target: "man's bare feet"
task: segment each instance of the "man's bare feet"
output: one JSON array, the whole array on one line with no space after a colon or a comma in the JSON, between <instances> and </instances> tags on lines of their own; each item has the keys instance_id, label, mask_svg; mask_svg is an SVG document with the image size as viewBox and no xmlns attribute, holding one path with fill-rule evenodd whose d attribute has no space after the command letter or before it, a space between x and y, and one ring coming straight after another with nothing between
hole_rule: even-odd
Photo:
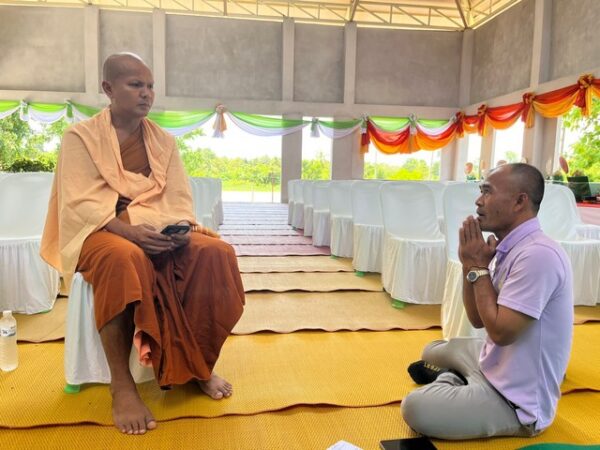
<instances>
[{"instance_id":1,"label":"man's bare feet","mask_svg":"<svg viewBox=\"0 0 600 450\"><path fill-rule=\"evenodd\" d=\"M111 391L113 400L112 409L114 424L122 433L132 435L145 434L147 430L155 429L157 425L153 416L141 399L134 385L133 389L129 388Z\"/></svg>"},{"instance_id":2,"label":"man's bare feet","mask_svg":"<svg viewBox=\"0 0 600 450\"><path fill-rule=\"evenodd\" d=\"M198 385L202 391L213 399L218 400L224 398L230 397L233 392L233 388L231 384L214 373L213 372L209 380L198 380Z\"/></svg>"}]
</instances>

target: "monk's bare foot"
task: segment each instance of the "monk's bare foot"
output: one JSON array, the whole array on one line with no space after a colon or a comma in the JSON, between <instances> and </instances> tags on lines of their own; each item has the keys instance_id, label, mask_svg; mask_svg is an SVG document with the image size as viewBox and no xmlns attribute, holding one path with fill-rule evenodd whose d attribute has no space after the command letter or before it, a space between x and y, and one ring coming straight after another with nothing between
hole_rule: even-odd
<instances>
[{"instance_id":1,"label":"monk's bare foot","mask_svg":"<svg viewBox=\"0 0 600 450\"><path fill-rule=\"evenodd\" d=\"M113 397L112 408L113 418L115 426L123 433L133 435L144 434L148 430L155 429L157 425L153 416L141 399L135 387L111 391Z\"/></svg>"},{"instance_id":2,"label":"monk's bare foot","mask_svg":"<svg viewBox=\"0 0 600 450\"><path fill-rule=\"evenodd\" d=\"M216 400L229 397L233 394L233 388L231 384L217 375L213 373L209 380L198 380L199 387L203 392L212 398Z\"/></svg>"}]
</instances>

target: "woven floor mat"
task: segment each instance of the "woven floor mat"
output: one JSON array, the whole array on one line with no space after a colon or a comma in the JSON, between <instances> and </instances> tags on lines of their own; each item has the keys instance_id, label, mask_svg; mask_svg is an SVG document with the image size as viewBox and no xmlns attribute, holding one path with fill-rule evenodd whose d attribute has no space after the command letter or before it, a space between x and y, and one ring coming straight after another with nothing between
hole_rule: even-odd
<instances>
[{"instance_id":1,"label":"woven floor mat","mask_svg":"<svg viewBox=\"0 0 600 450\"><path fill-rule=\"evenodd\" d=\"M250 230L254 229L259 230L294 230L291 226L287 224L271 224L262 222L258 224L250 225L244 223L234 224L227 224L225 223L219 226L219 231L240 230Z\"/></svg>"},{"instance_id":2,"label":"woven floor mat","mask_svg":"<svg viewBox=\"0 0 600 450\"><path fill-rule=\"evenodd\" d=\"M595 306L575 306L574 311L574 324L581 324L587 322L596 322L600 321L600 304Z\"/></svg>"},{"instance_id":3,"label":"woven floor mat","mask_svg":"<svg viewBox=\"0 0 600 450\"><path fill-rule=\"evenodd\" d=\"M328 256L282 256L264 257L242 256L238 258L238 264L240 272L244 273L295 272L353 272L352 261L350 258L332 258Z\"/></svg>"},{"instance_id":4,"label":"woven floor mat","mask_svg":"<svg viewBox=\"0 0 600 450\"><path fill-rule=\"evenodd\" d=\"M406 372L407 365L419 357L421 350L426 343L441 337L439 329L413 332L300 332L282 335L269 333L230 337L226 342L215 371L233 384L235 392L231 398L220 401L215 401L200 393L199 388L193 384L177 387L170 391L161 391L154 381L139 385L140 395L159 421L185 417L215 417L234 414L250 414L281 409L296 405L376 406L400 401L415 386ZM19 347L21 362L19 368L13 372L0 375L0 427L29 427L48 424L90 423L111 424L110 396L108 386L96 385L85 386L79 394L73 395L64 394L63 361L64 343L23 344Z\"/></svg>"},{"instance_id":5,"label":"woven floor mat","mask_svg":"<svg viewBox=\"0 0 600 450\"><path fill-rule=\"evenodd\" d=\"M194 385L178 387L169 392L161 391L154 382L139 385L140 395L159 421L188 417L216 417L234 414L253 414L281 409L296 405L377 406L400 401L415 386L406 372L407 364L419 358L422 348L429 342L442 336L439 330L417 331L365 332L300 332L289 334L261 334L229 337L215 371L233 383L235 391L233 397L220 401L211 400ZM107 386L85 386L78 395L63 394L63 343L46 343L41 344L23 344L19 346L21 364L16 371L0 374L0 426L17 428L56 424L85 423L111 424L110 395ZM565 393L581 390L600 390L600 371L589 369L600 367L600 357L597 344L600 339L600 323L576 326L573 353L566 380L561 389Z\"/></svg>"},{"instance_id":6,"label":"woven floor mat","mask_svg":"<svg viewBox=\"0 0 600 450\"><path fill-rule=\"evenodd\" d=\"M353 273L343 272L335 273L319 272L310 274L300 273L243 273L242 278L244 286L246 292L257 291L266 291L283 292L296 290L314 292L326 292L350 290L373 291L382 291L381 277L377 274L368 275L364 277L357 277Z\"/></svg>"},{"instance_id":7,"label":"woven floor mat","mask_svg":"<svg viewBox=\"0 0 600 450\"><path fill-rule=\"evenodd\" d=\"M295 292L279 293L261 292L247 294L244 314L234 329L234 334L249 334L261 331L271 331L279 333L289 333L300 330L320 330L329 331L352 330L364 330L383 331L395 329L413 330L440 327L440 305L409 305L401 310L391 307L391 297L385 292L340 292L312 293Z\"/></svg>"},{"instance_id":8,"label":"woven floor mat","mask_svg":"<svg viewBox=\"0 0 600 450\"><path fill-rule=\"evenodd\" d=\"M312 238L299 235L270 236L242 235L230 235L228 236L223 236L222 239L230 244L245 245L305 245L312 246Z\"/></svg>"},{"instance_id":9,"label":"woven floor mat","mask_svg":"<svg viewBox=\"0 0 600 450\"><path fill-rule=\"evenodd\" d=\"M63 339L65 334L65 325L68 299L64 297L59 297L56 301L52 310L46 313L33 315L15 314L17 322L17 336L19 341L36 342L45 342Z\"/></svg>"},{"instance_id":10,"label":"woven floor mat","mask_svg":"<svg viewBox=\"0 0 600 450\"><path fill-rule=\"evenodd\" d=\"M379 440L414 437L414 433L402 420L398 402L378 407L348 408L320 406L299 406L280 411L248 416L228 416L208 419L190 418L158 423L158 428L142 436L124 436L111 426L86 425L46 427L21 430L0 430L3 450L43 448L47 450L55 450L67 448L84 448L88 450L119 448L192 449L281 450L324 450L339 440L345 440L365 450L379 450ZM600 393L582 392L563 397L560 402L556 418L552 426L539 436L532 438L500 438L453 442L434 440L434 445L441 450L503 450L550 442L565 442L584 444L600 442Z\"/></svg>"},{"instance_id":11,"label":"woven floor mat","mask_svg":"<svg viewBox=\"0 0 600 450\"><path fill-rule=\"evenodd\" d=\"M258 236L298 236L298 231L291 229L285 229L271 230L267 229L261 230L251 229L246 229L224 230L218 229L219 234L223 237L228 236L245 236L249 235Z\"/></svg>"},{"instance_id":12,"label":"woven floor mat","mask_svg":"<svg viewBox=\"0 0 600 450\"><path fill-rule=\"evenodd\" d=\"M318 255L330 255L330 247L315 247L311 245L290 245L282 244L280 245L233 245L233 247L237 256L264 256L268 257L273 256L287 256Z\"/></svg>"}]
</instances>

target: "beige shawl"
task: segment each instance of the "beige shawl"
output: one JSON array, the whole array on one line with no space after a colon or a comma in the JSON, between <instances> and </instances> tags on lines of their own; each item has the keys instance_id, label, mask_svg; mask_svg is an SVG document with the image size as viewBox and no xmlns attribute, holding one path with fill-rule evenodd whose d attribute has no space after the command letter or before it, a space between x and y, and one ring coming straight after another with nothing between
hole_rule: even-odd
<instances>
[{"instance_id":1,"label":"beige shawl","mask_svg":"<svg viewBox=\"0 0 600 450\"><path fill-rule=\"evenodd\" d=\"M142 120L142 131L151 170L149 177L127 171L123 167L116 131L112 125L110 110L106 108L90 119L72 126L64 134L54 180L40 251L44 260L61 272L68 287L75 271L84 240L92 233L104 227L115 215L115 207L119 194L132 200L127 209L131 225L148 224L160 231L164 226L186 220L195 225L190 186L174 138L148 119Z\"/></svg>"}]
</instances>

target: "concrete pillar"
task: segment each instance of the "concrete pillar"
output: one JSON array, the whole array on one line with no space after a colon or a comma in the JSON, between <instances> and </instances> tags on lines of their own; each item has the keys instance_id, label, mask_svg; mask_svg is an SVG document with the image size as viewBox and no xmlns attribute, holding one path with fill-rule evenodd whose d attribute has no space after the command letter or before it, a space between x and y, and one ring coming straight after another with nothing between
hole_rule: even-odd
<instances>
[{"instance_id":1,"label":"concrete pillar","mask_svg":"<svg viewBox=\"0 0 600 450\"><path fill-rule=\"evenodd\" d=\"M283 37L282 74L282 101L293 101L294 93L294 46L295 28L294 19L290 18L284 18L283 25Z\"/></svg>"},{"instance_id":2,"label":"concrete pillar","mask_svg":"<svg viewBox=\"0 0 600 450\"><path fill-rule=\"evenodd\" d=\"M344 69L344 104L349 105L353 105L355 101L356 65L357 28L356 23L354 22L350 22L345 24L344 33L345 50Z\"/></svg>"},{"instance_id":3,"label":"concrete pillar","mask_svg":"<svg viewBox=\"0 0 600 450\"><path fill-rule=\"evenodd\" d=\"M534 128L525 129L523 144L523 156L529 164L533 165L539 169L545 175L550 175L553 167L557 167L558 154L557 151L558 125L558 119L547 119L537 115Z\"/></svg>"},{"instance_id":4,"label":"concrete pillar","mask_svg":"<svg viewBox=\"0 0 600 450\"><path fill-rule=\"evenodd\" d=\"M468 139L465 137L457 139L447 147L442 150L441 171L440 180L465 180L464 165L466 163L468 155ZM463 33L460 70L458 104L461 109L470 104L470 96L472 65L474 42L474 30L470 29L466 29Z\"/></svg>"},{"instance_id":5,"label":"concrete pillar","mask_svg":"<svg viewBox=\"0 0 600 450\"><path fill-rule=\"evenodd\" d=\"M332 153L331 166L332 168L331 179L335 180L354 179L362 179L364 172L364 155L360 153L360 130L357 130L353 133L343 138L333 140L332 147ZM336 118L333 120L348 120L348 118Z\"/></svg>"},{"instance_id":6,"label":"concrete pillar","mask_svg":"<svg viewBox=\"0 0 600 450\"><path fill-rule=\"evenodd\" d=\"M534 92L541 83L547 81L549 73L550 63L551 30L552 12L552 0L536 0L535 7L534 28L532 48L532 58L530 78L530 90ZM530 129L525 128L523 139L523 157L546 175L548 161L553 161L558 158L555 154L557 131L557 119L546 119L536 114L534 127Z\"/></svg>"},{"instance_id":7,"label":"concrete pillar","mask_svg":"<svg viewBox=\"0 0 600 450\"><path fill-rule=\"evenodd\" d=\"M294 133L282 136L281 169L281 203L288 203L288 181L294 179L301 179L302 173L302 132L299 131ZM302 115L285 115L283 119L302 119Z\"/></svg>"},{"instance_id":8,"label":"concrete pillar","mask_svg":"<svg viewBox=\"0 0 600 450\"><path fill-rule=\"evenodd\" d=\"M154 81L155 105L161 105L164 101L166 94L166 14L164 10L154 9L152 14L153 26L153 71Z\"/></svg>"},{"instance_id":9,"label":"concrete pillar","mask_svg":"<svg viewBox=\"0 0 600 450\"><path fill-rule=\"evenodd\" d=\"M87 5L84 10L84 46L85 50L84 54L85 70L85 86L86 94L92 98L97 98L100 91L101 93L100 80L100 66L103 62L98 61L100 57L99 46L99 9L97 6Z\"/></svg>"}]
</instances>

